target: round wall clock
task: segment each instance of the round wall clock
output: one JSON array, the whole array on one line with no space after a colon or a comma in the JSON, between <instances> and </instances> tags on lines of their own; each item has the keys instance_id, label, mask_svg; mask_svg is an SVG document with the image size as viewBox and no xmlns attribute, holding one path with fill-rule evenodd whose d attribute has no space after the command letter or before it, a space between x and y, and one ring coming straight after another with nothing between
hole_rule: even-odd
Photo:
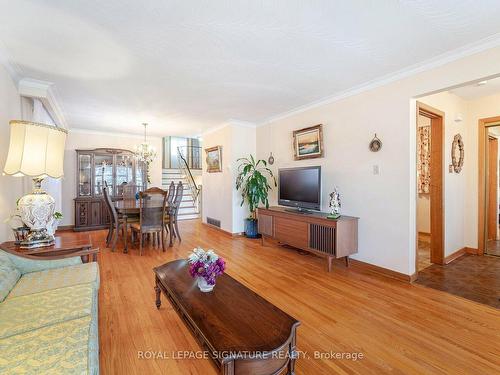
<instances>
[{"instance_id":1,"label":"round wall clock","mask_svg":"<svg viewBox=\"0 0 500 375\"><path fill-rule=\"evenodd\" d=\"M369 145L369 147L370 151L375 152L379 152L382 147L382 143L380 139L378 138L376 134L372 140Z\"/></svg>"}]
</instances>

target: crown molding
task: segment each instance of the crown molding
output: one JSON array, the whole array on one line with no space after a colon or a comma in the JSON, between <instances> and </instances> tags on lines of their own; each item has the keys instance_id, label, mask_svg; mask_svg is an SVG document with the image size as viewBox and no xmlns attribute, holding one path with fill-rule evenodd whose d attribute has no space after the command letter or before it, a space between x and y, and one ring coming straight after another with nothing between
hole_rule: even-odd
<instances>
[{"instance_id":1,"label":"crown molding","mask_svg":"<svg viewBox=\"0 0 500 375\"><path fill-rule=\"evenodd\" d=\"M43 81L30 78L23 78L18 83L18 91L21 96L39 99L42 103L56 124L57 126L68 129L63 112L59 103L57 92L54 85L50 82Z\"/></svg>"},{"instance_id":2,"label":"crown molding","mask_svg":"<svg viewBox=\"0 0 500 375\"><path fill-rule=\"evenodd\" d=\"M320 106L333 103L344 99L391 83L447 64L489 49L500 46L500 32L489 37L482 39L477 42L469 44L448 52L444 53L420 63L415 64L400 70L353 87L330 96L299 106L287 111L269 117L257 124L258 127L266 125L272 122L292 116Z\"/></svg>"},{"instance_id":3,"label":"crown molding","mask_svg":"<svg viewBox=\"0 0 500 375\"><path fill-rule=\"evenodd\" d=\"M213 127L209 128L201 133L201 135L197 136L199 138L224 128L228 126L236 126L248 128L255 128L259 125L256 123L245 121L234 119L230 119L220 124Z\"/></svg>"},{"instance_id":4,"label":"crown molding","mask_svg":"<svg viewBox=\"0 0 500 375\"><path fill-rule=\"evenodd\" d=\"M139 140L144 140L144 135L140 134L120 132L111 132L85 128L77 128L73 127L69 130L69 134L77 133L80 134L89 134L116 137L131 138ZM163 137L158 136L154 136L148 135L147 137L149 141L152 139L161 141Z\"/></svg>"},{"instance_id":5,"label":"crown molding","mask_svg":"<svg viewBox=\"0 0 500 375\"><path fill-rule=\"evenodd\" d=\"M8 53L3 43L0 40L0 64L5 67L11 78L16 85L20 80L23 75L23 72L20 66L16 64Z\"/></svg>"}]
</instances>

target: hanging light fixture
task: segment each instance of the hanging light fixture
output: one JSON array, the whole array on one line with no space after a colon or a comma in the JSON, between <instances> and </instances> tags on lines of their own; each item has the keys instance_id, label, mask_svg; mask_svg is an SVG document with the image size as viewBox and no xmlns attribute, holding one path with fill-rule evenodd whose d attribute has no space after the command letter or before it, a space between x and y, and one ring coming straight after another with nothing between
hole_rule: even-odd
<instances>
[{"instance_id":1,"label":"hanging light fixture","mask_svg":"<svg viewBox=\"0 0 500 375\"><path fill-rule=\"evenodd\" d=\"M147 128L148 124L147 123L143 123L144 129L144 142L140 144L135 146L135 154L138 160L139 160L145 163L151 163L156 157L156 150L154 146L150 145L147 141Z\"/></svg>"},{"instance_id":2,"label":"hanging light fixture","mask_svg":"<svg viewBox=\"0 0 500 375\"><path fill-rule=\"evenodd\" d=\"M156 157L156 150L154 146L150 145L147 141L147 128L148 124L143 122L144 130L144 142L140 144L135 146L135 155L138 161L142 162L145 164L147 176L148 183L150 183L149 166L153 161Z\"/></svg>"}]
</instances>

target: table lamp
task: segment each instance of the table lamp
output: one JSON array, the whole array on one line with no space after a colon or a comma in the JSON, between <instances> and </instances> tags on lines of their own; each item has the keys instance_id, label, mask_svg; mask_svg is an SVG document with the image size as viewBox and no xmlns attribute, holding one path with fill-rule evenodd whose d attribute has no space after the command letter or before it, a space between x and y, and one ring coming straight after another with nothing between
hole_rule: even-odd
<instances>
[{"instance_id":1,"label":"table lamp","mask_svg":"<svg viewBox=\"0 0 500 375\"><path fill-rule=\"evenodd\" d=\"M47 226L52 224L55 207L55 202L53 198L41 189L41 183L45 177L59 178L63 176L63 167L65 143L67 131L55 126L26 121L12 120L10 124L10 141L8 154L3 174L17 177L28 176L33 178L34 188L33 193L23 196L18 202L18 209L22 222L31 229L26 239L19 244L23 248L31 248L49 246L54 243L54 236L47 234Z\"/></svg>"}]
</instances>

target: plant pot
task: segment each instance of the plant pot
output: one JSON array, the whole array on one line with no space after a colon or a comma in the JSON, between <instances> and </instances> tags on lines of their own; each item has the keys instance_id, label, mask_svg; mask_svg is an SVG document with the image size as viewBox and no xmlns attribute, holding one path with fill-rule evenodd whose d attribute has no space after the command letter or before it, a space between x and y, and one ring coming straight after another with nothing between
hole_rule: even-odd
<instances>
[{"instance_id":1,"label":"plant pot","mask_svg":"<svg viewBox=\"0 0 500 375\"><path fill-rule=\"evenodd\" d=\"M258 227L258 220L256 219L251 219L247 218L246 220L245 218L245 234L247 238L259 238Z\"/></svg>"},{"instance_id":2,"label":"plant pot","mask_svg":"<svg viewBox=\"0 0 500 375\"><path fill-rule=\"evenodd\" d=\"M197 284L201 292L211 292L215 286L215 283L214 285L208 284L208 282L202 277L198 277L197 280Z\"/></svg>"}]
</instances>

